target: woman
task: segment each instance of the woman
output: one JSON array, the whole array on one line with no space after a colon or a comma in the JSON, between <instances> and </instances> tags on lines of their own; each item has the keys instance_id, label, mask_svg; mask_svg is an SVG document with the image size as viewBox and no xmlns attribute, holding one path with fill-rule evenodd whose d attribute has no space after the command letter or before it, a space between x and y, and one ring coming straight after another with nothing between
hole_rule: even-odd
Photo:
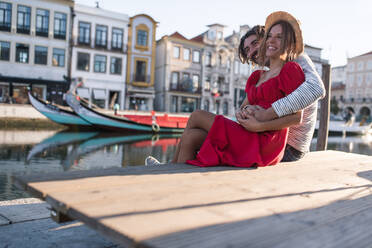
<instances>
[{"instance_id":1,"label":"woman","mask_svg":"<svg viewBox=\"0 0 372 248\"><path fill-rule=\"evenodd\" d=\"M206 166L227 165L240 167L261 166L273 165L279 162L283 155L287 134L287 129L258 133L247 131L239 123L243 122L244 117L253 118L253 116L237 114L238 124L220 115L215 115L205 111L198 110L192 113L174 156L173 163L187 163L199 166ZM294 62L289 62L303 51L301 31L295 18L285 12L273 12L266 20L265 30L268 30L261 45L258 59L261 66L269 64L269 71L258 70L254 72L247 81L246 89L247 97L246 104L259 105L264 108L270 107L272 103L290 93L304 81L304 75L300 66ZM301 119L301 111L293 116L293 124L299 123Z\"/></svg>"}]
</instances>

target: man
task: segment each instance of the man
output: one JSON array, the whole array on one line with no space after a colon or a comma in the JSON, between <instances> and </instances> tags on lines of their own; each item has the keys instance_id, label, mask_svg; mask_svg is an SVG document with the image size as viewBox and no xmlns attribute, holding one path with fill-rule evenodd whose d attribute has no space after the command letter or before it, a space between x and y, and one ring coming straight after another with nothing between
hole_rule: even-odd
<instances>
[{"instance_id":1,"label":"man","mask_svg":"<svg viewBox=\"0 0 372 248\"><path fill-rule=\"evenodd\" d=\"M317 100L325 96L325 89L322 81L315 69L315 67L308 55L303 53L295 60L302 68L305 75L305 81L297 89L287 96L273 103L271 107L266 110L258 106L247 105L248 101L245 98L240 110L236 113L245 119L239 123L245 128L250 131L258 132L285 128L289 126L288 138L284 156L281 162L286 162L295 161L301 159L309 149L315 126L317 109ZM250 61L257 64L257 58L260 42L264 36L264 27L257 25L247 32L241 39L239 50L239 57L243 63ZM301 124L290 126L289 117L287 116L303 110L303 116Z\"/></svg>"}]
</instances>

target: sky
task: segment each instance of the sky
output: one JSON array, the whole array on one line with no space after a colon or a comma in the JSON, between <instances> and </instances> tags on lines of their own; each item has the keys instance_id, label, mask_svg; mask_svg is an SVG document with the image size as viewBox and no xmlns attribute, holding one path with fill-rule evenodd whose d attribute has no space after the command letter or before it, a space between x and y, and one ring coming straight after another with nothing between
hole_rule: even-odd
<instances>
[{"instance_id":1,"label":"sky","mask_svg":"<svg viewBox=\"0 0 372 248\"><path fill-rule=\"evenodd\" d=\"M76 3L91 6L95 6L98 1L101 8L126 14L132 16L143 13L149 15L158 22L156 38L160 39L163 35L170 35L176 31L188 38L192 38L206 31L207 25L217 23L225 25L224 35L227 36L239 30L240 25L246 25L253 26L257 24L264 25L266 17L272 12L282 10L290 13L300 20L305 43L312 46L322 48L322 58L329 60L332 67L346 65L347 59L359 55L372 51L372 0L262 0L258 1L244 0L131 0L74 0Z\"/></svg>"}]
</instances>

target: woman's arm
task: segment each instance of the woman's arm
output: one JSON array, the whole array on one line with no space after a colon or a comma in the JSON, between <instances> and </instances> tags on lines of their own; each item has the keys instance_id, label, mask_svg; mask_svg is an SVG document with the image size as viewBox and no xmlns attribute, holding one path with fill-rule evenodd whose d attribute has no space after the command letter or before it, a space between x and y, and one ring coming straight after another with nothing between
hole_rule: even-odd
<instances>
[{"instance_id":1,"label":"woman's arm","mask_svg":"<svg viewBox=\"0 0 372 248\"><path fill-rule=\"evenodd\" d=\"M320 77L315 68L314 64L306 53L302 53L296 60L303 70L305 75L305 80L299 87L286 97L280 99L273 103L271 107L265 110L263 109L258 110L255 112L255 116L258 120L263 121L271 120L275 118L281 117L286 115L294 113L307 107L313 103L320 98L323 98L325 95L325 90L324 85Z\"/></svg>"},{"instance_id":2,"label":"woman's arm","mask_svg":"<svg viewBox=\"0 0 372 248\"><path fill-rule=\"evenodd\" d=\"M253 132L259 132L268 131L279 130L295 125L300 124L302 121L302 111L298 111L298 112L279 118L267 121L259 121L252 115L246 115L249 117L244 119L242 118L237 118L238 122L247 130Z\"/></svg>"}]
</instances>

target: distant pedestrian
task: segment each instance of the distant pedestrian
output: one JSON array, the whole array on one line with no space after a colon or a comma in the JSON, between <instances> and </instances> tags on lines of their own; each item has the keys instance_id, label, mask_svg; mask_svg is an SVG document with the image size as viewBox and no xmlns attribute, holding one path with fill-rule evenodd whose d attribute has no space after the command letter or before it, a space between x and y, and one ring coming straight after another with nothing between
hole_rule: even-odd
<instances>
[{"instance_id":1,"label":"distant pedestrian","mask_svg":"<svg viewBox=\"0 0 372 248\"><path fill-rule=\"evenodd\" d=\"M114 106L114 114L117 115L117 111L120 109L120 105L117 103L115 103Z\"/></svg>"}]
</instances>

